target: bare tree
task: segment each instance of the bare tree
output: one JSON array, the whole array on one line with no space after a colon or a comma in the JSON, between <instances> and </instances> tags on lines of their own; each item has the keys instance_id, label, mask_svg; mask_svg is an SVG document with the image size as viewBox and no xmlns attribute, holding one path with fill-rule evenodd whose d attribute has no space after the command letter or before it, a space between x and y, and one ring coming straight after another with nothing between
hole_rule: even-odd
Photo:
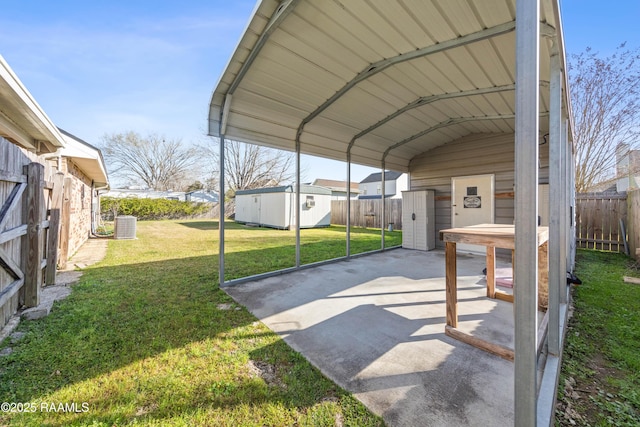
<instances>
[{"instance_id":1,"label":"bare tree","mask_svg":"<svg viewBox=\"0 0 640 427\"><path fill-rule=\"evenodd\" d=\"M196 147L185 148L179 139L168 140L153 133L143 138L137 133L130 131L128 132L103 136L103 144L101 148L105 156L105 161L110 168L110 174L120 178L138 183L142 183L151 189L161 191L181 189L193 181L199 167L200 154Z\"/></svg>"},{"instance_id":2,"label":"bare tree","mask_svg":"<svg viewBox=\"0 0 640 427\"><path fill-rule=\"evenodd\" d=\"M638 50L630 51L622 43L611 57L601 58L589 49L578 55L573 55L569 64L569 70L574 118L574 141L576 148L576 192L584 192L615 174L616 156L616 145L625 144L631 147L637 144L640 133L640 103L638 96L640 89L640 55Z\"/></svg>"},{"instance_id":3,"label":"bare tree","mask_svg":"<svg viewBox=\"0 0 640 427\"><path fill-rule=\"evenodd\" d=\"M251 189L269 186L275 186L292 181L295 177L294 164L295 154L260 146L225 139L225 185L234 192L238 190ZM204 148L210 160L217 166L219 159L219 140L215 145Z\"/></svg>"}]
</instances>

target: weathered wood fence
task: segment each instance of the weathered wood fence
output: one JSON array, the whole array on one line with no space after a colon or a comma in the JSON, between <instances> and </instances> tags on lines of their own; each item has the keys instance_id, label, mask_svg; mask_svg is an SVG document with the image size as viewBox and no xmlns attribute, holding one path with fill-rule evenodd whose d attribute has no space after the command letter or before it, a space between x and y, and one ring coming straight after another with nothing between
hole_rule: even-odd
<instances>
[{"instance_id":1,"label":"weathered wood fence","mask_svg":"<svg viewBox=\"0 0 640 427\"><path fill-rule=\"evenodd\" d=\"M576 239L578 248L585 248L621 252L625 252L625 235L622 228L622 224L627 225L627 194L611 194L587 193L576 195Z\"/></svg>"},{"instance_id":2,"label":"weathered wood fence","mask_svg":"<svg viewBox=\"0 0 640 427\"><path fill-rule=\"evenodd\" d=\"M14 145L0 138L0 328L5 325L20 307L33 307L39 304L41 289L45 284L54 284L55 280L63 180L63 174L59 173L52 176L48 166L33 161Z\"/></svg>"},{"instance_id":3,"label":"weathered wood fence","mask_svg":"<svg viewBox=\"0 0 640 427\"><path fill-rule=\"evenodd\" d=\"M350 218L352 226L361 227L369 227L380 228L381 226L382 203L381 199L367 199L363 200L351 200L351 214ZM386 229L391 222L394 229L402 230L402 199L385 199L385 222L384 226ZM331 224L346 225L347 211L347 200L333 200L331 206Z\"/></svg>"},{"instance_id":4,"label":"weathered wood fence","mask_svg":"<svg viewBox=\"0 0 640 427\"><path fill-rule=\"evenodd\" d=\"M576 235L577 247L621 252L625 252L625 231L627 236L629 253L634 256L636 249L640 249L640 190L635 190L626 194L613 194L589 193L576 195ZM381 207L381 200L377 199L351 200L351 226L368 227L380 227ZM402 230L402 199L385 199L386 228L392 222L394 229ZM346 225L347 204L346 200L333 200L331 211L331 224Z\"/></svg>"}]
</instances>

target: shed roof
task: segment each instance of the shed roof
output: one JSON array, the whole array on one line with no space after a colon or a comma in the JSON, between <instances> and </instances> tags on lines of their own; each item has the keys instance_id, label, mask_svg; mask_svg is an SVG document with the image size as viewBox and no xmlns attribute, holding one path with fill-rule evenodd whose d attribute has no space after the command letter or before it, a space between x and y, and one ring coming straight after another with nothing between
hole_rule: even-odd
<instances>
[{"instance_id":1,"label":"shed roof","mask_svg":"<svg viewBox=\"0 0 640 427\"><path fill-rule=\"evenodd\" d=\"M287 185L285 186L267 187L261 188L244 190L240 190L236 191L235 195L249 195L253 194L276 193L285 192L290 193L294 193L294 187L291 185ZM300 190L301 194L310 194L327 195L331 195L331 191L330 189L318 186L302 184Z\"/></svg>"},{"instance_id":2,"label":"shed roof","mask_svg":"<svg viewBox=\"0 0 640 427\"><path fill-rule=\"evenodd\" d=\"M321 186L328 188L333 191L342 191L347 192L347 183L346 181L326 179L319 178L314 180L313 185ZM355 193L359 193L359 188L357 182L351 182L351 192Z\"/></svg>"},{"instance_id":3,"label":"shed roof","mask_svg":"<svg viewBox=\"0 0 640 427\"><path fill-rule=\"evenodd\" d=\"M54 152L60 147L64 146L63 138L56 127L0 54L0 136L28 150L34 151L38 154Z\"/></svg>"},{"instance_id":4,"label":"shed roof","mask_svg":"<svg viewBox=\"0 0 640 427\"><path fill-rule=\"evenodd\" d=\"M360 182L361 184L373 182L382 182L382 172L377 172L371 174L361 181ZM385 171L385 181L389 182L397 179L402 176L402 172L389 171Z\"/></svg>"},{"instance_id":5,"label":"shed roof","mask_svg":"<svg viewBox=\"0 0 640 427\"><path fill-rule=\"evenodd\" d=\"M299 139L300 152L344 161L349 150L352 162L377 167L384 161L388 169L407 171L411 159L417 155L469 134L480 133L515 133L515 0L377 1L322 2L303 0L262 0L258 4L246 30L213 92L209 116L209 134L294 151ZM540 126L541 136L548 132L550 53L555 42L564 62L558 0L542 0L540 18ZM569 103L565 90L563 104Z\"/></svg>"}]
</instances>

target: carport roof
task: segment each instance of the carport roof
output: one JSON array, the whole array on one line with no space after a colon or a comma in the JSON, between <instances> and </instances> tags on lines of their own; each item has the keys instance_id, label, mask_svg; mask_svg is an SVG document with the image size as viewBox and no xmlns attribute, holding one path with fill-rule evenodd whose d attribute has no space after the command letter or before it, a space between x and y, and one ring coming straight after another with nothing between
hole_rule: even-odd
<instances>
[{"instance_id":1,"label":"carport roof","mask_svg":"<svg viewBox=\"0 0 640 427\"><path fill-rule=\"evenodd\" d=\"M210 106L209 131L210 135L293 151L299 138L300 152L345 161L350 150L352 162L377 167L384 161L387 169L407 171L412 157L469 134L484 133L515 133L515 0L402 0L394 1L352 0L348 1L262 0L257 5L246 30L214 90ZM540 132L543 136L548 130L550 54L557 48L564 63L558 0L541 0L540 23ZM563 92L564 109L568 103L567 92Z\"/></svg>"}]
</instances>

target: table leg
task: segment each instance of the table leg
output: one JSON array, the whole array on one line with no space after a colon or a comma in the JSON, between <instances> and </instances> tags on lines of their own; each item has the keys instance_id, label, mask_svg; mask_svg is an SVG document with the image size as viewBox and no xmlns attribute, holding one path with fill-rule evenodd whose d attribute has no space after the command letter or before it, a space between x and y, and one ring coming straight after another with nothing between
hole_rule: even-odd
<instances>
[{"instance_id":1,"label":"table leg","mask_svg":"<svg viewBox=\"0 0 640 427\"><path fill-rule=\"evenodd\" d=\"M486 271L487 293L487 297L491 298L495 298L495 284L496 286L495 277L495 247L491 246L487 246L486 251Z\"/></svg>"},{"instance_id":2,"label":"table leg","mask_svg":"<svg viewBox=\"0 0 640 427\"><path fill-rule=\"evenodd\" d=\"M458 326L457 307L457 275L456 242L446 242L445 247L446 280L446 321L447 325L455 328Z\"/></svg>"}]
</instances>

